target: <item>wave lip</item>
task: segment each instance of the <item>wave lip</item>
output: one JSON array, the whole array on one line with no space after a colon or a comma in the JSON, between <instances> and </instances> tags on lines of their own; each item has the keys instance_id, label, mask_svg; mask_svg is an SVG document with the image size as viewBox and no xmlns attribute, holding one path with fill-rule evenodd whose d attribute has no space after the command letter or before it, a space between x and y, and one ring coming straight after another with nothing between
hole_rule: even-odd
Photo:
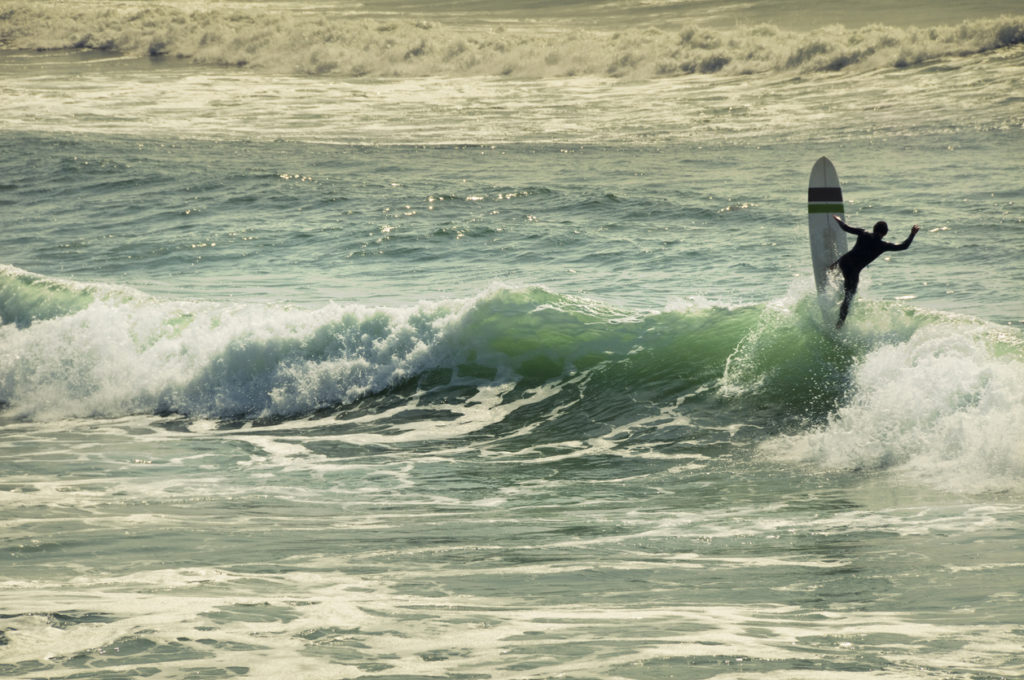
<instances>
[{"instance_id":1,"label":"wave lip","mask_svg":"<svg viewBox=\"0 0 1024 680\"><path fill-rule=\"evenodd\" d=\"M33 322L54 318L85 309L92 303L97 292L95 287L39 276L8 265L0 265L0 325L13 324L20 328L29 327Z\"/></svg>"},{"instance_id":2,"label":"wave lip","mask_svg":"<svg viewBox=\"0 0 1024 680\"><path fill-rule=\"evenodd\" d=\"M1024 43L1024 15L966 21L958 25L904 28L877 24L855 29L833 26L808 34L791 32L766 24L725 29L632 27L616 31L582 28L567 24L522 27L512 24L462 26L400 18L380 19L331 14L228 8L194 9L165 4L102 6L13 2L0 9L4 27L0 40L3 48L34 50L75 49L101 50L142 57L175 57L203 65L231 66L300 74L332 74L347 77L496 76L523 78L594 76L642 78L700 74L798 73L911 66L935 60L979 54Z\"/></svg>"}]
</instances>

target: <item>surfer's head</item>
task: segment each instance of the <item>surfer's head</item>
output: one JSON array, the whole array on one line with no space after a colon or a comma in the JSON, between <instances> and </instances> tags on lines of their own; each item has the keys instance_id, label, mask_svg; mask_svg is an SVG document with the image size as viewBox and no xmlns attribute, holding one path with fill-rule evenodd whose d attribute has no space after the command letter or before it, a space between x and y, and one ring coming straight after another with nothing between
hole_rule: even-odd
<instances>
[{"instance_id":1,"label":"surfer's head","mask_svg":"<svg viewBox=\"0 0 1024 680\"><path fill-rule=\"evenodd\" d=\"M873 228L873 235L879 238L883 238L888 232L888 227L886 221L878 221Z\"/></svg>"}]
</instances>

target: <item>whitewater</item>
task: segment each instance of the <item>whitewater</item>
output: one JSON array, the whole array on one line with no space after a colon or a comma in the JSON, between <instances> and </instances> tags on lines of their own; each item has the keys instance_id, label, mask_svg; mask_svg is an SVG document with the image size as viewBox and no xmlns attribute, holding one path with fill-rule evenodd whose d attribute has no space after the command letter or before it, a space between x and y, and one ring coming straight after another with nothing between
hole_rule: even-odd
<instances>
[{"instance_id":1,"label":"whitewater","mask_svg":"<svg viewBox=\"0 0 1024 680\"><path fill-rule=\"evenodd\" d=\"M415 0L158 2L0 2L0 673L6 677L299 678L1003 678L1023 674L1024 346L1022 170L1024 19L1016 2L868 2L809 11L803 3L775 0L723 5L705 0L421 3ZM841 332L819 302L810 268L806 207L809 169L824 154L837 166L851 225L888 221L893 242L922 227L912 246L871 264Z\"/></svg>"}]
</instances>

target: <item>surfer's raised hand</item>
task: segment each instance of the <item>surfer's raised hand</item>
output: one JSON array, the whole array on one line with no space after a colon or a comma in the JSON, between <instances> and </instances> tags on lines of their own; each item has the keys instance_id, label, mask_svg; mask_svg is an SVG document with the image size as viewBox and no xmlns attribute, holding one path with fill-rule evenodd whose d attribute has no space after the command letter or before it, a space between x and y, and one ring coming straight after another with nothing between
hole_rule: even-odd
<instances>
[{"instance_id":1,"label":"surfer's raised hand","mask_svg":"<svg viewBox=\"0 0 1024 680\"><path fill-rule=\"evenodd\" d=\"M912 233L916 234L920 229L920 227L919 226L915 224L912 228Z\"/></svg>"}]
</instances>

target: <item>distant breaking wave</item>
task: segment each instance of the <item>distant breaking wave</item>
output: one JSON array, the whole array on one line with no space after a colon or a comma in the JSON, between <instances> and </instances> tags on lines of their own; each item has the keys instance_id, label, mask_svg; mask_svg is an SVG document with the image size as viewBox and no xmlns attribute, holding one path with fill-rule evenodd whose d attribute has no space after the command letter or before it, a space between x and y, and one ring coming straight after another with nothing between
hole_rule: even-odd
<instances>
[{"instance_id":1,"label":"distant breaking wave","mask_svg":"<svg viewBox=\"0 0 1024 680\"><path fill-rule=\"evenodd\" d=\"M500 76L520 78L592 76L643 78L716 73L731 75L779 72L815 72L912 66L939 59L979 54L1024 43L1024 15L969 21L956 25L902 28L877 24L853 30L834 25L811 34L789 32L767 24L720 30L689 28L674 30L635 27L617 31L576 28L567 24L456 26L404 18L381 19L248 8L191 9L163 4L115 5L14 3L0 4L0 48L27 50L94 49L133 56L176 57L196 64L239 67L299 74L332 74L344 77Z\"/></svg>"}]
</instances>

